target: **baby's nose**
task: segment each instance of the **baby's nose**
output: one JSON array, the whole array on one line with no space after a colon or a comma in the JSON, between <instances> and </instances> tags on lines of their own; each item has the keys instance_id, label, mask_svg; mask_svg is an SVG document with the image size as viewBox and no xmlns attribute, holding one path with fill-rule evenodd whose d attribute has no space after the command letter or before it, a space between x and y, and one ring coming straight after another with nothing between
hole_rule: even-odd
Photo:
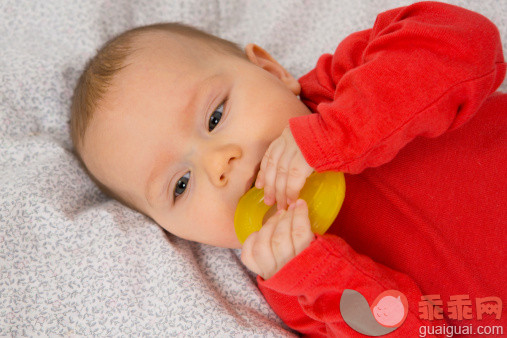
<instances>
[{"instance_id":1,"label":"baby's nose","mask_svg":"<svg viewBox=\"0 0 507 338\"><path fill-rule=\"evenodd\" d=\"M212 184L218 187L223 187L228 183L233 166L237 159L241 158L242 154L241 148L237 145L229 144L210 151L208 153L204 158L204 166Z\"/></svg>"}]
</instances>

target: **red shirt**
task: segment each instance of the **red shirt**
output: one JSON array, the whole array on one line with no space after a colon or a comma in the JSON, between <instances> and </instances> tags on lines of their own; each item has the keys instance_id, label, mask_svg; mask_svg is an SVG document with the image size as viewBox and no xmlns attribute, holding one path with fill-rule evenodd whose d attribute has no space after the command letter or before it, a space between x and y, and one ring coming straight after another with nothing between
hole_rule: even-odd
<instances>
[{"instance_id":1,"label":"red shirt","mask_svg":"<svg viewBox=\"0 0 507 338\"><path fill-rule=\"evenodd\" d=\"M291 130L308 163L318 171L333 170L346 172L347 191L342 209L327 235L320 236L304 251L266 281L258 277L259 287L274 310L289 326L302 333L314 336L354 336L359 335L346 324L340 314L340 298L344 289L352 289L361 293L370 304L383 291L393 289L401 291L408 299L409 313L403 325L388 336L417 336L421 325L500 325L505 324L505 310L500 321L487 314L479 321L476 309L476 298L495 296L507 302L505 282L507 264L504 248L506 240L507 142L507 95L492 94L502 82L506 70L499 33L494 24L479 14L448 4L424 2L384 12L378 16L372 29L352 34L339 45L334 53L321 56L315 68L299 80L302 87L301 98L315 114L290 119ZM422 295L439 295L443 303L444 321L420 319L419 305ZM447 303L452 295L468 295L472 304L473 318L468 320L453 320Z\"/></svg>"}]
</instances>

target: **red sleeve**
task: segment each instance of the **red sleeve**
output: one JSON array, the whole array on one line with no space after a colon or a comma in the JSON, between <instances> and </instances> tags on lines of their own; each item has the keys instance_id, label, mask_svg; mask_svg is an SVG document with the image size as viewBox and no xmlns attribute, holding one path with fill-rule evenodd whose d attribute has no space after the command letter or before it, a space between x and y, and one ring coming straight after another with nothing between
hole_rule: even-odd
<instances>
[{"instance_id":1,"label":"red sleeve","mask_svg":"<svg viewBox=\"0 0 507 338\"><path fill-rule=\"evenodd\" d=\"M495 25L482 15L452 5L430 2L422 2L409 6L388 11L379 15L372 29L352 34L339 45L333 55L328 54L321 56L315 68L299 80L302 87L301 99L315 113L290 119L291 130L308 163L318 171L335 170L351 173L358 173L368 167L375 167L390 161L400 149L417 136L436 137L461 125L473 116L487 96L501 84L506 72L499 33Z\"/></svg>"},{"instance_id":2,"label":"red sleeve","mask_svg":"<svg viewBox=\"0 0 507 338\"><path fill-rule=\"evenodd\" d=\"M342 239L333 235L317 235L317 239L312 242L310 246L288 263L267 281L258 276L258 285L269 304L287 325L305 335L315 337L324 336L339 337L352 337L360 335L344 322L340 312L340 300L344 289L352 289L362 294L370 306L377 296L384 291L393 289L401 292L407 297L409 308L408 314L403 324L391 334L397 337L410 337L418 335L421 326L443 325L444 321L440 320L426 321L420 319L418 305L422 295L418 287L412 279L401 273L374 262L371 258L357 253Z\"/></svg>"}]
</instances>

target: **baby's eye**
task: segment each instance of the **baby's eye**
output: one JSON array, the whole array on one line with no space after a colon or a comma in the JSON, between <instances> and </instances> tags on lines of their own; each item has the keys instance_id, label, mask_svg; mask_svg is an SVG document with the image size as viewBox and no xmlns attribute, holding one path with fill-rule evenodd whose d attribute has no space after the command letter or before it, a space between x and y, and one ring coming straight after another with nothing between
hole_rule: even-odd
<instances>
[{"instance_id":1,"label":"baby's eye","mask_svg":"<svg viewBox=\"0 0 507 338\"><path fill-rule=\"evenodd\" d=\"M221 103L214 111L210 117L209 124L209 130L210 132L217 126L221 119L223 112L224 107L224 103Z\"/></svg>"},{"instance_id":2,"label":"baby's eye","mask_svg":"<svg viewBox=\"0 0 507 338\"><path fill-rule=\"evenodd\" d=\"M188 184L189 178L190 180L190 172L188 172L180 178L176 184L175 187L173 197L174 195L175 202L179 195L183 194Z\"/></svg>"}]
</instances>

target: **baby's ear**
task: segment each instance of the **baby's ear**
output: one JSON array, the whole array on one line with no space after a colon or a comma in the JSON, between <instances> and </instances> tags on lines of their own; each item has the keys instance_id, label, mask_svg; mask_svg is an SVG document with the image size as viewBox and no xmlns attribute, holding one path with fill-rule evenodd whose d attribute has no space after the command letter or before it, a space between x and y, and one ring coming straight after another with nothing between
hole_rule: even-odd
<instances>
[{"instance_id":1,"label":"baby's ear","mask_svg":"<svg viewBox=\"0 0 507 338\"><path fill-rule=\"evenodd\" d=\"M272 57L269 53L259 46L255 44L248 44L245 48L245 52L248 58L251 62L269 72L274 75L282 81L295 95L299 95L301 90L299 82L283 67Z\"/></svg>"}]
</instances>

